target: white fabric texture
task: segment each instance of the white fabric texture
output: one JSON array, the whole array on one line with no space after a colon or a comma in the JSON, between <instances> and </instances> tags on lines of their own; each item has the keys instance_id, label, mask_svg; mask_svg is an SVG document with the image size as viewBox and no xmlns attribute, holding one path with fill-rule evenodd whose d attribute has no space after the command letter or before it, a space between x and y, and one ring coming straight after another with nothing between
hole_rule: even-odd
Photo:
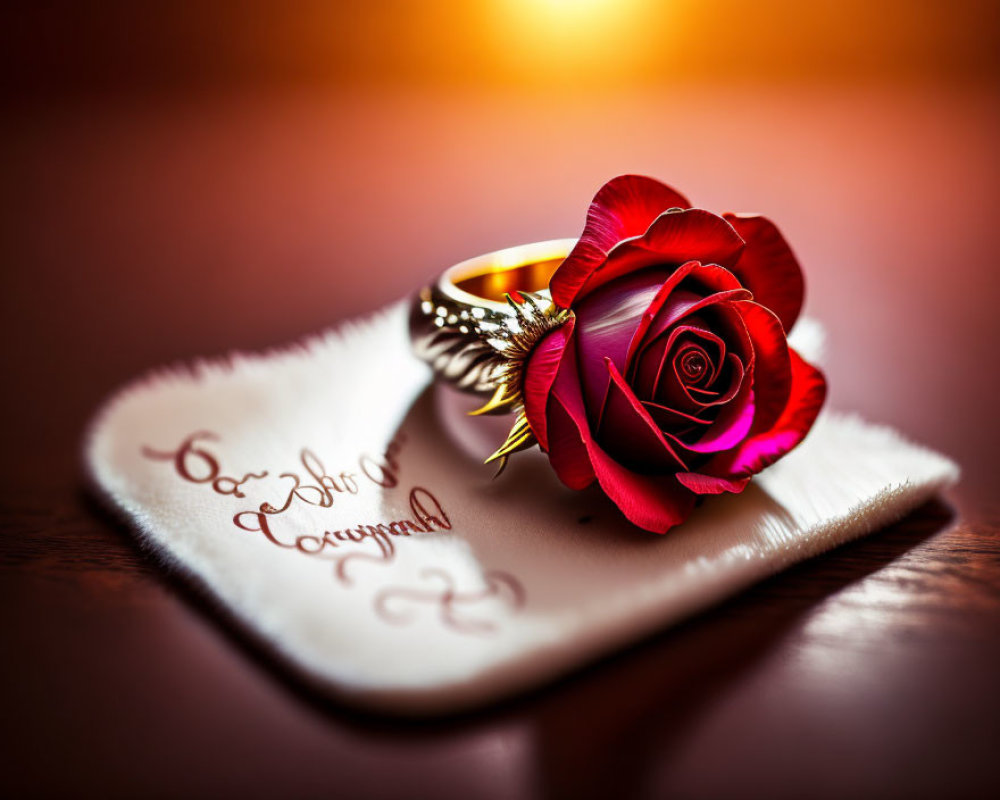
<instances>
[{"instance_id":1,"label":"white fabric texture","mask_svg":"<svg viewBox=\"0 0 1000 800\"><path fill-rule=\"evenodd\" d=\"M103 495L166 562L192 579L241 626L313 687L358 706L396 714L434 714L463 710L538 685L726 598L782 568L888 524L956 480L957 468L948 459L853 417L825 412L803 445L754 480L742 494L711 497L682 525L662 537L633 528L598 490L565 490L539 451L517 454L499 479L480 461L502 440L510 418L489 421L462 415L476 400L430 384L429 370L410 353L402 304L288 350L160 371L119 391L96 416L85 446L91 479ZM815 360L821 336L815 323L802 321L792 343Z\"/></svg>"}]
</instances>

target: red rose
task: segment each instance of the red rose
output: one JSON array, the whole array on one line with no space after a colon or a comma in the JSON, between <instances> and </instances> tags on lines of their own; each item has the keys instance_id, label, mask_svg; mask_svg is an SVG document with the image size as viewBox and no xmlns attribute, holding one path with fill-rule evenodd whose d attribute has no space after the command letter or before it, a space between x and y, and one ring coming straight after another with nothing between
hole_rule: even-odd
<instances>
[{"instance_id":1,"label":"red rose","mask_svg":"<svg viewBox=\"0 0 1000 800\"><path fill-rule=\"evenodd\" d=\"M786 335L800 312L804 284L798 262L774 224L760 216L717 215L694 207L679 193L650 178L623 175L607 183L594 198L581 239L550 280L553 302L574 312L567 322L545 336L530 355L523 380L526 420L562 482L577 490L596 482L633 523L660 534L686 519L699 495L743 491L751 476L783 456L804 439L824 402L825 377L788 346Z\"/></svg>"}]
</instances>

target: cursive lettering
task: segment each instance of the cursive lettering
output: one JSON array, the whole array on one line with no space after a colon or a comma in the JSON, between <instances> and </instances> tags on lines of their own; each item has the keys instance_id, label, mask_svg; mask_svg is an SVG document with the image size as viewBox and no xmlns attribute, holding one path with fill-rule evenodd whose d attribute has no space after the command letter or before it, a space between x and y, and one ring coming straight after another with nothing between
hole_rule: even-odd
<instances>
[{"instance_id":1,"label":"cursive lettering","mask_svg":"<svg viewBox=\"0 0 1000 800\"><path fill-rule=\"evenodd\" d=\"M365 453L358 458L358 472L340 471L332 475L317 454L307 447L298 452L301 469L279 473L278 479L290 482L281 493L282 503L261 502L255 510L238 511L231 520L240 531L260 535L269 545L332 563L334 578L347 587L354 583L349 567L361 563L388 565L396 559L398 538L418 534L452 530L452 522L443 506L431 491L421 486L412 487L408 496L409 515L393 520L366 522L334 530L300 533L283 529L283 513L298 502L321 508L331 508L339 496L359 494L362 486L360 475L383 490L399 487L401 470L399 454L407 438L400 431L378 457ZM498 602L513 611L524 605L524 590L514 577L499 571L484 572L480 589L460 590L452 576L439 566L422 570L420 580L437 582L438 586L385 586L372 597L375 613L388 624L401 625L415 619L415 608L423 603L436 608L442 624L460 634L485 634L496 630L496 623L481 616ZM147 446L141 448L142 455L153 460L170 462L177 475L186 482L210 486L215 493L245 499L244 485L269 476L266 470L244 473L240 478L224 474L221 460L209 445L221 439L215 432L202 430L187 436L175 450L161 450ZM473 615L466 611L476 606L480 613Z\"/></svg>"},{"instance_id":2,"label":"cursive lettering","mask_svg":"<svg viewBox=\"0 0 1000 800\"><path fill-rule=\"evenodd\" d=\"M159 451L147 446L141 448L142 454L149 459L172 461L176 472L182 479L195 484L211 483L213 489L216 493L232 495L238 498L244 498L245 494L241 488L249 479L262 479L268 475L267 470L259 473L248 472L238 479L220 474L220 466L218 461L205 447L195 445L200 440L218 441L219 437L214 433L207 431L199 431L185 438L179 448L174 451ZM195 474L194 468L201 474Z\"/></svg>"},{"instance_id":3,"label":"cursive lettering","mask_svg":"<svg viewBox=\"0 0 1000 800\"><path fill-rule=\"evenodd\" d=\"M315 485L302 483L297 473L289 472L281 473L280 478L291 480L292 484L283 503L279 508L268 502L262 503L259 508L263 514L280 514L287 510L296 499L308 504L326 508L333 505L336 494L342 493L357 494L359 489L355 474L341 471L336 477L327 474L326 469L318 457L307 447L300 452L300 461L308 474L316 481Z\"/></svg>"},{"instance_id":4,"label":"cursive lettering","mask_svg":"<svg viewBox=\"0 0 1000 800\"><path fill-rule=\"evenodd\" d=\"M443 624L461 633L486 634L496 630L496 622L467 616L461 609L495 598L511 609L516 610L524 606L525 598L523 588L518 580L507 573L499 571L488 571L483 574L484 589L476 591L459 591L452 576L440 568L428 568L421 571L420 576L422 580L438 580L441 588L390 587L380 590L374 599L375 610L385 621L395 625L405 625L414 619L412 607L404 605L400 608L400 603L425 603L436 607L440 619Z\"/></svg>"},{"instance_id":5,"label":"cursive lettering","mask_svg":"<svg viewBox=\"0 0 1000 800\"><path fill-rule=\"evenodd\" d=\"M339 530L325 531L320 535L306 534L284 539L276 535L268 518L272 515L265 511L242 511L233 516L233 522L239 529L252 533L260 533L271 543L284 549L296 549L305 554L313 556L326 556L328 552L346 543L361 544L369 540L374 542L378 552L374 554L364 553L352 553L338 558L337 577L346 583L352 582L346 572L346 563L357 560L378 561L391 561L395 555L394 538L402 536L408 536L412 533L429 533L440 530L451 530L451 522L442 505L430 491L422 487L414 487L409 494L410 517L387 522L363 523Z\"/></svg>"},{"instance_id":6,"label":"cursive lettering","mask_svg":"<svg viewBox=\"0 0 1000 800\"><path fill-rule=\"evenodd\" d=\"M389 444L380 458L375 458L367 454L362 454L359 459L359 464L363 473L370 481L383 488L393 488L399 484L398 475L400 471L400 465L397 457L406 439L405 435L401 431Z\"/></svg>"}]
</instances>

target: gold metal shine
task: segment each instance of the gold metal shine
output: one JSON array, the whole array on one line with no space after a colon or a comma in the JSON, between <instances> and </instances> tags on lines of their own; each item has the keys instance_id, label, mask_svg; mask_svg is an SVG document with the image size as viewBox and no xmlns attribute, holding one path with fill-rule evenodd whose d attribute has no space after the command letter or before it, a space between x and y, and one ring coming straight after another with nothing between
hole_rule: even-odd
<instances>
[{"instance_id":1,"label":"gold metal shine","mask_svg":"<svg viewBox=\"0 0 1000 800\"><path fill-rule=\"evenodd\" d=\"M527 358L542 337L568 320L573 312L555 306L548 294L549 279L572 248L576 240L552 240L506 249L465 261L446 270L435 285L425 289L416 297L411 312L411 332L417 352L433 367L438 377L465 391L490 392L490 397L473 415L515 413L514 425L504 442L485 462L499 462L498 476L512 454L538 443L525 416L523 386Z\"/></svg>"}]
</instances>

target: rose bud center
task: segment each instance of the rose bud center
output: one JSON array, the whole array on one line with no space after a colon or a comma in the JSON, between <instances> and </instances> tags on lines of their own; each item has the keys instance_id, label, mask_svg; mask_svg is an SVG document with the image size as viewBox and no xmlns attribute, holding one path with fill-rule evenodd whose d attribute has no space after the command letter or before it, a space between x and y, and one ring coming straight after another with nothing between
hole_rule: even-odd
<instances>
[{"instance_id":1,"label":"rose bud center","mask_svg":"<svg viewBox=\"0 0 1000 800\"><path fill-rule=\"evenodd\" d=\"M709 368L708 356L703 349L697 346L692 346L679 354L679 371L682 376L690 382L695 383L707 376Z\"/></svg>"}]
</instances>

